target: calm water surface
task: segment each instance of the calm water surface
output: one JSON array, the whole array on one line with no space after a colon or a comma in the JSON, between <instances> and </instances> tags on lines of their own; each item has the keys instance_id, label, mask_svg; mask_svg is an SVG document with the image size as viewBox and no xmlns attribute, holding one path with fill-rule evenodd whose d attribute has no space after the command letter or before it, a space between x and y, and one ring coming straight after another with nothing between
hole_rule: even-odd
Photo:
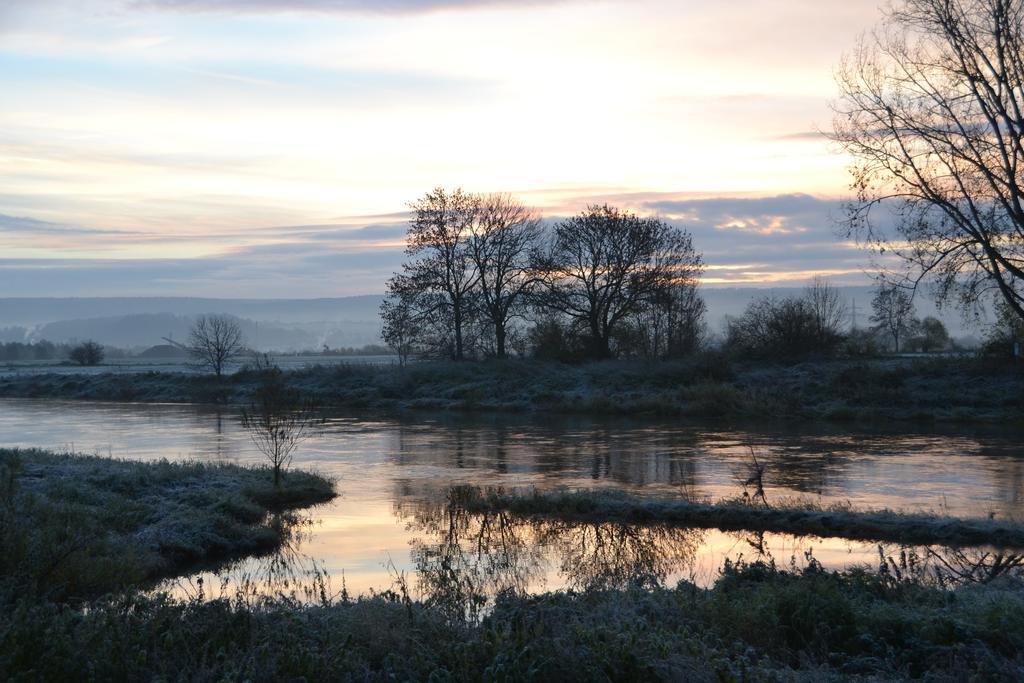
<instances>
[{"instance_id":1,"label":"calm water surface","mask_svg":"<svg viewBox=\"0 0 1024 683\"><path fill-rule=\"evenodd\" d=\"M687 577L707 584L726 558L772 556L777 562L805 561L807 552L829 567L878 562L879 546L838 540L610 525L529 523L498 516L470 516L446 506L446 493L455 484L514 487L613 487L651 495L735 496L751 447L767 466L768 500L795 497L851 502L855 506L931 511L966 516L1024 517L1024 451L1018 431L968 428L902 432L813 425L790 429L762 425L730 428L676 422L571 418L415 416L409 419L331 416L321 432L300 445L293 466L318 470L337 479L340 498L311 512L312 523L285 557L246 560L224 573L231 580L279 580L281 575L314 567L326 574L332 588L357 593L387 589L403 575L416 593L431 593L458 582L485 593L507 587L538 590L642 580L661 583ZM99 403L0 398L0 445L72 450L142 460L166 458L253 463L262 462L232 410L205 406ZM189 593L197 576L171 586ZM204 574L207 587L216 578Z\"/></svg>"}]
</instances>

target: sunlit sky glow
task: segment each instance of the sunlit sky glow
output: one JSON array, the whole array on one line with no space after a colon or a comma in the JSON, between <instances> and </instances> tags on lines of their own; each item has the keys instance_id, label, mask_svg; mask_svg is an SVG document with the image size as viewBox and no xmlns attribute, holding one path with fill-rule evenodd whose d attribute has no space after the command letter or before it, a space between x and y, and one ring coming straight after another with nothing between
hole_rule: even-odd
<instances>
[{"instance_id":1,"label":"sunlit sky glow","mask_svg":"<svg viewBox=\"0 0 1024 683\"><path fill-rule=\"evenodd\" d=\"M817 131L830 129L834 66L862 32L880 19L877 0L567 0L563 2L444 0L13 0L0 6L0 296L51 295L335 296L382 291L384 280L400 261L404 205L435 185L515 193L555 218L593 201L607 201L677 221L691 230L709 265L707 284L798 283L820 271L842 282L863 282L867 255L836 236L834 221L847 186L846 162Z\"/></svg>"}]
</instances>

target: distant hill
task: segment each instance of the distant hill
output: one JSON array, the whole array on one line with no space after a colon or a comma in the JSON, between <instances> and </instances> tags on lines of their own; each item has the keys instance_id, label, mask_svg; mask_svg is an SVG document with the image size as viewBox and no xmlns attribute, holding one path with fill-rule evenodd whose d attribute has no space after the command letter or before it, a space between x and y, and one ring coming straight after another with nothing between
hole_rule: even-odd
<instances>
[{"instance_id":1,"label":"distant hill","mask_svg":"<svg viewBox=\"0 0 1024 683\"><path fill-rule=\"evenodd\" d=\"M0 298L0 327L13 326L31 326L64 320L162 313L183 316L193 316L209 312L226 313L256 321L309 322L350 320L357 321L376 320L382 294L349 297L314 299L236 299L157 297L81 298Z\"/></svg>"},{"instance_id":2,"label":"distant hill","mask_svg":"<svg viewBox=\"0 0 1024 683\"><path fill-rule=\"evenodd\" d=\"M378 311L382 295L328 299L282 300L126 297L118 298L0 298L0 341L26 341L46 339L54 342L93 339L107 345L129 348L147 348L161 343L164 337L185 342L194 317L211 313L232 315L239 318L248 344L260 349L295 350L362 346L379 342L380 325Z\"/></svg>"},{"instance_id":3,"label":"distant hill","mask_svg":"<svg viewBox=\"0 0 1024 683\"><path fill-rule=\"evenodd\" d=\"M379 343L380 322L378 312L382 294L349 297L316 299L233 299L156 297L86 298L0 298L0 342L46 339L56 342L91 339L113 346L142 349L163 343L163 336L185 342L194 316L209 313L226 313L240 318L247 341L256 348L287 351L360 346ZM801 287L754 288L706 287L701 290L708 304L708 323L715 332L722 330L725 317L740 315L749 302L759 296L783 297L801 294ZM922 296L916 301L919 316L932 315L941 319L954 337L981 339L985 333L984 324L965 320L954 310L938 311L931 301ZM858 327L868 327L872 289L865 286L838 287L850 311L849 319L852 324L854 305Z\"/></svg>"}]
</instances>

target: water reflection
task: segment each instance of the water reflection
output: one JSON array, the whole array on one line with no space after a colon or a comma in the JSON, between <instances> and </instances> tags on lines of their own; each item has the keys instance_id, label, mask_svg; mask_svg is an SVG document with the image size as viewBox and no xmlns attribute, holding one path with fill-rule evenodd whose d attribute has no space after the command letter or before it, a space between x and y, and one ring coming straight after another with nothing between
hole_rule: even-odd
<instances>
[{"instance_id":1,"label":"water reflection","mask_svg":"<svg viewBox=\"0 0 1024 683\"><path fill-rule=\"evenodd\" d=\"M924 548L903 547L893 554L887 554L882 546L879 550L879 573L891 577L897 581L914 581L945 588L971 584L988 583L1008 577L1024 578L1024 549L962 548L953 548L937 546L929 546Z\"/></svg>"},{"instance_id":2,"label":"water reflection","mask_svg":"<svg viewBox=\"0 0 1024 683\"><path fill-rule=\"evenodd\" d=\"M691 567L706 531L658 525L633 525L609 522L550 521L517 517L504 512L470 513L452 499L443 504L416 506L409 527L413 533L412 554L424 594L431 595L459 586L477 594L493 594L504 591L524 592L557 572L559 585L576 590L620 588L630 585L661 586L669 576Z\"/></svg>"},{"instance_id":3,"label":"water reflection","mask_svg":"<svg viewBox=\"0 0 1024 683\"><path fill-rule=\"evenodd\" d=\"M169 593L183 599L226 599L250 603L266 598L281 599L304 603L325 603L342 596L344 584L338 594L333 590L330 577L324 569L321 562L306 552L319 521L314 515L302 513L281 513L272 515L268 524L280 532L283 540L276 552L233 561L216 569L199 572L185 577L166 580L160 583L155 590Z\"/></svg>"},{"instance_id":4,"label":"water reflection","mask_svg":"<svg viewBox=\"0 0 1024 683\"><path fill-rule=\"evenodd\" d=\"M520 517L504 512L469 513L455 497L438 504L409 504L395 510L410 531L411 585L404 571L387 562L388 580L369 593L392 589L440 609L455 619L477 619L487 613L498 594L528 595L551 590L594 590L671 587L682 581L702 587L712 586L725 565L759 562L779 569L798 572L810 567L821 570L860 567L894 583L915 582L947 589L1006 578L1024 579L1024 549L962 548L861 543L832 538L797 537L761 532L722 532L654 524L633 525L610 522L554 521ZM312 518L301 518L279 553L234 564L218 572L210 572L162 584L160 589L185 598L226 598L253 603L268 597L320 604L350 597L343 579L339 588L323 565L306 551L316 534ZM846 553L846 559L836 562L836 552Z\"/></svg>"},{"instance_id":5,"label":"water reflection","mask_svg":"<svg viewBox=\"0 0 1024 683\"><path fill-rule=\"evenodd\" d=\"M443 519L447 492L456 484L512 488L615 487L642 495L720 497L738 495L737 478L753 446L765 467L764 482L769 501L792 496L820 497L820 502L847 501L857 507L939 511L957 515L1020 519L1024 494L1024 459L1019 431L994 428L940 428L907 433L905 424L889 429L806 424L793 428L757 424L728 427L696 423L572 417L418 415L406 418L337 414L296 453L295 466L316 469L337 479L341 497L315 512L320 522L301 546L338 588L344 580L353 594L386 587L392 580L387 563L412 574L426 558L442 569L465 576L471 593L500 589L580 587L605 579L608 586L652 578L669 582L695 574L710 583L725 557L801 557L809 548L828 567L878 563L875 545L769 536L758 539L709 531L700 539L668 532L576 527L523 528L512 520ZM252 463L261 462L233 411L207 406L97 403L0 398L0 445L71 449L137 459L195 459ZM503 552L466 555L452 544L468 547L476 531L478 548L504 545ZM452 539L439 538L426 521L434 516ZM608 549L620 546L626 549L617 557Z\"/></svg>"}]
</instances>

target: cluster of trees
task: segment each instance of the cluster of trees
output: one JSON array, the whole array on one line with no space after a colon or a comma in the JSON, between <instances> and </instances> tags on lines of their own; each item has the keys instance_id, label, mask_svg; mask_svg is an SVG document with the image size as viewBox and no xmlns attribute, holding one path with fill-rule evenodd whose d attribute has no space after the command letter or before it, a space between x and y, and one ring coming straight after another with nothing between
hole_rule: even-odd
<instances>
[{"instance_id":1,"label":"cluster of trees","mask_svg":"<svg viewBox=\"0 0 1024 683\"><path fill-rule=\"evenodd\" d=\"M930 316L920 319L916 317L916 311L911 293L902 287L887 285L880 285L872 301L872 312L871 321L874 325L873 330L882 335L891 342L890 348L897 353L904 351L929 352L943 351L950 347L951 339L942 321Z\"/></svg>"},{"instance_id":2,"label":"cluster of trees","mask_svg":"<svg viewBox=\"0 0 1024 683\"><path fill-rule=\"evenodd\" d=\"M637 353L664 357L692 352L702 333L705 308L695 286L703 264L688 232L658 219L641 217L609 206L591 206L577 215L546 227L539 215L508 194L475 194L438 188L411 204L412 211L403 270L388 281L388 296L382 306L383 339L404 360L412 354L456 359L529 353L567 357L605 358Z\"/></svg>"},{"instance_id":3,"label":"cluster of trees","mask_svg":"<svg viewBox=\"0 0 1024 683\"><path fill-rule=\"evenodd\" d=\"M741 316L727 320L725 348L755 358L781 358L814 355L870 355L885 350L895 351L936 352L949 349L952 341L942 321L930 316L917 318L911 293L904 288L883 284L878 287L872 301L871 328L858 330L846 324L848 311L836 288L821 277L815 279L802 295L780 299L765 297L752 301Z\"/></svg>"},{"instance_id":4,"label":"cluster of trees","mask_svg":"<svg viewBox=\"0 0 1024 683\"><path fill-rule=\"evenodd\" d=\"M725 345L727 349L755 357L791 357L818 353L825 354L832 353L844 339L843 329L847 311L836 288L823 278L816 278L802 295L778 299L770 297L759 298L750 303L741 316L727 320Z\"/></svg>"}]
</instances>

